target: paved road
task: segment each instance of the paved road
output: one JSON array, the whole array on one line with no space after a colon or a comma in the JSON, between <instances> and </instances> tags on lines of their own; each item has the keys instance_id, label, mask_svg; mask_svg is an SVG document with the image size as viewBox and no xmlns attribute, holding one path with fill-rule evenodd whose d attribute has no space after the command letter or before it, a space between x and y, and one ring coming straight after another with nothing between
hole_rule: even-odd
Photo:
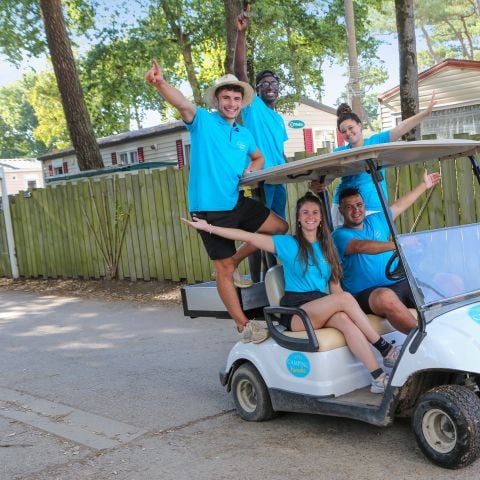
<instances>
[{"instance_id":1,"label":"paved road","mask_svg":"<svg viewBox=\"0 0 480 480\"><path fill-rule=\"evenodd\" d=\"M235 414L231 397L218 382L218 374L235 339L233 326L229 320L184 318L180 308L131 305L125 302L103 302L0 291L0 480L93 480L114 479L127 480L240 479L379 479L479 479L480 461L461 471L447 471L431 465L417 448L408 422L400 421L391 427L382 429L351 420L307 415L286 414L266 423L245 423Z\"/></svg>"}]
</instances>

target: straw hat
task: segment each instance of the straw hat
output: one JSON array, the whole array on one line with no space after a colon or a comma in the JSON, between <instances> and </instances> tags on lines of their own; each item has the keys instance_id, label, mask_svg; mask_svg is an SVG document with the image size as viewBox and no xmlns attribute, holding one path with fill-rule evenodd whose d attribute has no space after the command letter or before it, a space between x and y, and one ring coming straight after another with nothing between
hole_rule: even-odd
<instances>
[{"instance_id":1,"label":"straw hat","mask_svg":"<svg viewBox=\"0 0 480 480\"><path fill-rule=\"evenodd\" d=\"M205 96L205 100L209 107L214 108L215 106L215 93L217 89L225 85L237 85L242 87L244 91L243 96L242 107L249 105L253 101L254 95L254 90L248 83L238 80L237 77L231 74L228 74L221 77L211 86L206 90Z\"/></svg>"}]
</instances>

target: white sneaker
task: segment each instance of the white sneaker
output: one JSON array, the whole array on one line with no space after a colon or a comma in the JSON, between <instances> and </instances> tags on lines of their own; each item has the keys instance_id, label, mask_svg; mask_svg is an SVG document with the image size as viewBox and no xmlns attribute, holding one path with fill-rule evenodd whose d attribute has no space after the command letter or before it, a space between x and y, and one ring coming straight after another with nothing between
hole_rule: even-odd
<instances>
[{"instance_id":1,"label":"white sneaker","mask_svg":"<svg viewBox=\"0 0 480 480\"><path fill-rule=\"evenodd\" d=\"M249 279L247 279L241 275L238 269L235 269L233 273L233 282L236 287L241 288L247 288L253 285L253 282Z\"/></svg>"},{"instance_id":2,"label":"white sneaker","mask_svg":"<svg viewBox=\"0 0 480 480\"><path fill-rule=\"evenodd\" d=\"M239 340L244 343L250 343L248 342L256 343L260 343L264 341L269 337L269 333L267 329L263 327L260 323L254 320L250 320L243 330L239 334Z\"/></svg>"},{"instance_id":3,"label":"white sneaker","mask_svg":"<svg viewBox=\"0 0 480 480\"><path fill-rule=\"evenodd\" d=\"M387 385L389 381L389 376L385 372L375 379L372 379L371 386L371 390L370 388L371 393L384 393Z\"/></svg>"}]
</instances>

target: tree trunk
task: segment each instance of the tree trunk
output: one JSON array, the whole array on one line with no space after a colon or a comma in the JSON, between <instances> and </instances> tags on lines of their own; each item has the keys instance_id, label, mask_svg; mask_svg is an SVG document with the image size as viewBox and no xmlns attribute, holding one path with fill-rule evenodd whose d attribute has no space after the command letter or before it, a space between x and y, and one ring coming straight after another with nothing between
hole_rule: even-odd
<instances>
[{"instance_id":1,"label":"tree trunk","mask_svg":"<svg viewBox=\"0 0 480 480\"><path fill-rule=\"evenodd\" d=\"M224 0L225 23L226 31L226 55L224 65L224 71L227 73L234 73L233 68L233 63L236 40L237 33L236 26L236 20L246 2L242 0Z\"/></svg>"},{"instance_id":2,"label":"tree trunk","mask_svg":"<svg viewBox=\"0 0 480 480\"><path fill-rule=\"evenodd\" d=\"M188 81L192 89L195 104L199 106L205 105L204 103L197 78L194 65L190 40L176 20L177 19L174 13L171 9L168 1L162 0L161 2L161 6L163 10L167 21L180 46L185 65Z\"/></svg>"},{"instance_id":3,"label":"tree trunk","mask_svg":"<svg viewBox=\"0 0 480 480\"><path fill-rule=\"evenodd\" d=\"M416 54L416 44L414 19L413 0L395 0L396 20L398 36L400 73L400 93L402 120L410 117L416 114L419 109L418 86L418 70ZM403 138L405 140L416 140L421 138L420 129L420 125L408 132Z\"/></svg>"},{"instance_id":4,"label":"tree trunk","mask_svg":"<svg viewBox=\"0 0 480 480\"><path fill-rule=\"evenodd\" d=\"M356 35L353 4L352 0L344 0L347 41L349 64L349 91L352 110L359 116L363 123L367 123L371 129L371 126L369 120L362 103L362 95L356 45Z\"/></svg>"},{"instance_id":5,"label":"tree trunk","mask_svg":"<svg viewBox=\"0 0 480 480\"><path fill-rule=\"evenodd\" d=\"M85 103L64 19L60 0L40 0L40 6L44 22L47 41L64 111L67 125L72 143L75 150L80 170L103 168L104 166L100 152Z\"/></svg>"}]
</instances>

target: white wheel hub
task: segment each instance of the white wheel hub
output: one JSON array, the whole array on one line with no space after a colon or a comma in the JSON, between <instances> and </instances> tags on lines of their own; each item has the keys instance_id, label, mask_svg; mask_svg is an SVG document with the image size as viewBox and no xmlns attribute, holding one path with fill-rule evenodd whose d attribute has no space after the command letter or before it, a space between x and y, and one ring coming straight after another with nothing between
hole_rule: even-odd
<instances>
[{"instance_id":1,"label":"white wheel hub","mask_svg":"<svg viewBox=\"0 0 480 480\"><path fill-rule=\"evenodd\" d=\"M454 423L448 415L443 411L439 409L431 409L424 414L422 421L422 429L425 439L432 449L433 449L440 453L445 454L453 450L457 441L457 431Z\"/></svg>"},{"instance_id":2,"label":"white wheel hub","mask_svg":"<svg viewBox=\"0 0 480 480\"><path fill-rule=\"evenodd\" d=\"M256 391L254 387L251 382L243 378L237 385L237 398L243 410L250 413L254 412L257 407L257 396Z\"/></svg>"}]
</instances>

